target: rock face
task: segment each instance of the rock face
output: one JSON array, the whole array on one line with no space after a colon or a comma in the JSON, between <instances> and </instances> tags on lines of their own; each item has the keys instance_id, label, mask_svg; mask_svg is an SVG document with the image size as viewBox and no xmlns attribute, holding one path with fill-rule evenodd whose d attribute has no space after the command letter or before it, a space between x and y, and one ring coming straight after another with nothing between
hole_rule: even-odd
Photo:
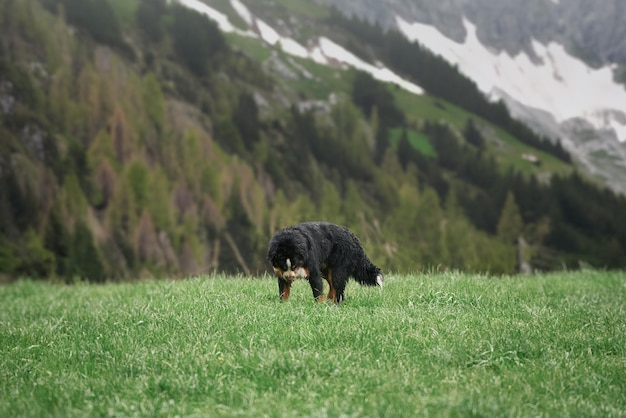
<instances>
[{"instance_id":1,"label":"rock face","mask_svg":"<svg viewBox=\"0 0 626 418\"><path fill-rule=\"evenodd\" d=\"M537 108L529 104L527 99L498 90L497 86L483 92L489 97L504 100L513 116L527 123L532 129L549 138L558 139L587 172L618 192L626 194L626 100L620 105L626 85L626 0L529 0L522 2L515 0L440 0L436 2L428 0L315 0L389 28L398 28L397 15L407 22L417 22L433 26L446 37L462 45L468 37L468 21L475 27L477 40L496 55L503 52L511 56L526 55L535 66L549 64L558 69L554 62L545 63L546 54L536 54L536 45L562 44L568 54L585 63L590 74L595 68L613 73L613 79L622 83L601 92L590 92L596 100L599 94L613 98L603 105L597 99L592 108L563 119L556 108ZM476 81L479 76L459 65L460 70ZM533 80L525 80L529 88L534 88ZM554 81L563 84L556 71ZM568 89L577 89L576 85L566 85ZM560 95L554 94L556 102ZM566 102L572 99L563 97Z\"/></svg>"},{"instance_id":2,"label":"rock face","mask_svg":"<svg viewBox=\"0 0 626 418\"><path fill-rule=\"evenodd\" d=\"M626 64L626 2L618 0L529 0L522 2L515 0L440 0L436 2L428 0L315 0L333 6L349 14L356 15L389 27L395 27L395 15L400 15L406 20L432 24L448 37L462 43L466 33L461 18L466 17L478 27L478 37L488 46L514 54L524 50L531 52L529 41L533 38L543 43L554 41L565 45L569 52L594 65L610 63Z\"/></svg>"}]
</instances>

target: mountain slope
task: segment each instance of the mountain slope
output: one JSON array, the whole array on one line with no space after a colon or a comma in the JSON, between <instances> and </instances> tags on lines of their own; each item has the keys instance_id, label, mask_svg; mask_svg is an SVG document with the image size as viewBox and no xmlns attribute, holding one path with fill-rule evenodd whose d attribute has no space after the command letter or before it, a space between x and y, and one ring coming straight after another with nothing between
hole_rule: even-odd
<instances>
[{"instance_id":1,"label":"mountain slope","mask_svg":"<svg viewBox=\"0 0 626 418\"><path fill-rule=\"evenodd\" d=\"M461 72L476 82L480 89L493 100L503 100L514 117L524 121L540 134L560 142L588 172L617 192L626 193L626 88L618 83L626 67L626 46L623 21L626 16L623 1L604 0L600 6L572 0L553 2L541 0L522 4L508 1L495 3L478 0L469 0L423 4L406 0L387 0L376 6L379 12L372 14L371 4L366 1L346 2L339 0L326 1L348 12L374 20L401 31L410 39L418 42L458 67Z\"/></svg>"},{"instance_id":2,"label":"mountain slope","mask_svg":"<svg viewBox=\"0 0 626 418\"><path fill-rule=\"evenodd\" d=\"M617 221L626 207L625 199L596 187L575 173L566 155L511 118L502 106L491 104L451 66L395 35L351 22L329 10L303 1L282 1L269 8L260 3L245 4L235 1L211 3L211 13L235 28L224 35L214 21L181 4L158 1L0 0L0 259L0 276L11 278L24 275L98 281L153 276L175 277L212 270L251 273L267 271L264 256L268 239L276 228L305 220L328 220L349 226L360 237L370 257L386 270L407 271L432 267L511 274L528 263L541 270L579 265L580 261L596 266L625 267L626 228ZM380 54L381 44L362 42L361 29L399 56L417 56L446 76L445 83L437 84L437 70L409 81L410 74L393 67L395 55ZM407 81L406 89L374 78L392 73ZM276 35L306 49L307 55L285 51ZM442 93L438 96L409 90L423 85ZM307 40L319 38L320 27L327 41L309 44Z\"/></svg>"},{"instance_id":3,"label":"mountain slope","mask_svg":"<svg viewBox=\"0 0 626 418\"><path fill-rule=\"evenodd\" d=\"M436 28L448 38L462 44L467 35L467 29L463 24L464 17L476 25L478 38L486 45L497 51L503 51L512 56L525 52L532 55L532 43L534 39L543 44L554 42L565 46L568 51L595 66L614 63L626 65L626 30L622 22L626 11L624 3L619 0L601 0L591 3L581 0L530 0L521 4L512 0L503 0L496 2L489 0L445 0L434 2L419 0L385 0L381 1L365 0L316 0L316 2L337 7L352 15L361 16L372 22L376 22L387 28L396 28L398 15L408 22L420 22Z\"/></svg>"},{"instance_id":4,"label":"mountain slope","mask_svg":"<svg viewBox=\"0 0 626 418\"><path fill-rule=\"evenodd\" d=\"M426 84L430 92L452 101L480 115L500 113L498 124L507 126L517 137L537 147L544 148L568 162L570 158L557 146L555 147L528 132L522 132L525 128L510 119L509 115L488 103L478 89L468 80L460 76L456 70L439 59L398 39L392 35L385 39L385 34L376 28L369 29L358 22L348 20L336 14L327 15L325 20L313 19L305 14L298 19L293 16L291 18L299 28L295 29L277 18L289 5L294 9L294 2L288 1L278 7L262 3L255 3L259 10L289 34L295 34L305 41L299 43L288 36L281 36L273 27L257 17L240 0L234 0L229 3L233 11L241 16L248 26L245 32L239 29L235 30L227 15L227 7L221 2L215 7L222 7L223 14L204 3L182 0L181 3L197 10L214 20L227 32L233 32L248 38L255 38L271 47L275 46L295 58L308 59L320 64L341 69L352 68L367 72L380 81L393 83L402 89L417 95L425 93L423 88L397 75L389 66L382 63L380 58L399 71ZM357 50L360 57L324 36L311 35L310 30L320 24L331 33L350 47ZM360 36L369 36L368 41L377 46L358 44ZM417 62L409 60L405 54L418 54ZM284 70L291 64L280 62L277 70ZM459 91L450 93L454 89L449 86L456 83ZM425 61L428 68L421 68ZM248 49L249 53L254 53L254 49ZM287 78L298 78L293 74ZM382 45L391 42L392 46ZM258 43L251 47L257 49ZM279 58L272 60L275 64ZM307 47L303 47L302 43L306 43ZM305 74L304 78L311 78Z\"/></svg>"}]
</instances>

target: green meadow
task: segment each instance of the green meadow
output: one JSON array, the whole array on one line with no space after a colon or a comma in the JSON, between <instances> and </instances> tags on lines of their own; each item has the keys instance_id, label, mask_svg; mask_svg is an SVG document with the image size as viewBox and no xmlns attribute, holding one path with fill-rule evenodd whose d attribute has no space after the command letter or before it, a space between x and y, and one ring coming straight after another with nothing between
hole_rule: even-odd
<instances>
[{"instance_id":1,"label":"green meadow","mask_svg":"<svg viewBox=\"0 0 626 418\"><path fill-rule=\"evenodd\" d=\"M307 282L296 282L288 302L278 302L276 281L268 276L255 279L241 277L203 276L177 281L164 280L102 285L62 285L26 280L0 287L0 417L196 416L345 417L485 416L506 417L613 417L626 416L626 273L582 271L523 277L500 278L451 272L388 276L383 289L361 287L351 281L344 304L314 303Z\"/></svg>"}]
</instances>

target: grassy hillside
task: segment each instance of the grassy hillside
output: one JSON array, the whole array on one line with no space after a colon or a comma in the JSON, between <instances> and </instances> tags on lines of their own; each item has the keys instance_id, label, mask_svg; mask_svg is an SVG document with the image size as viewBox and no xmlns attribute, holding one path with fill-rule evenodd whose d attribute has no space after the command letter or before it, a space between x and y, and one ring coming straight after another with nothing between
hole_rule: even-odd
<instances>
[{"instance_id":1,"label":"grassy hillside","mask_svg":"<svg viewBox=\"0 0 626 418\"><path fill-rule=\"evenodd\" d=\"M546 174L568 175L574 171L574 166L561 160L546 152L532 147L520 141L512 135L501 128L461 108L442 99L427 95L417 96L402 90L396 89L395 94L399 105L411 119L418 121L423 120L437 121L444 120L460 131L462 131L468 119L474 119L482 126L487 145L487 152L495 157L504 171L511 169L521 172L526 175L542 177ZM542 163L539 165L532 164L522 158L523 153L535 154Z\"/></svg>"},{"instance_id":2,"label":"grassy hillside","mask_svg":"<svg viewBox=\"0 0 626 418\"><path fill-rule=\"evenodd\" d=\"M389 275L382 290L349 285L346 300L340 307L313 302L307 283L297 282L287 303L278 302L275 279L205 276L177 281L147 281L131 284L85 285L67 286L24 281L0 288L0 408L3 416L104 416L417 416L625 416L626 406L624 300L626 296L626 274L584 271L517 278L499 279L451 272L410 275Z\"/></svg>"}]
</instances>

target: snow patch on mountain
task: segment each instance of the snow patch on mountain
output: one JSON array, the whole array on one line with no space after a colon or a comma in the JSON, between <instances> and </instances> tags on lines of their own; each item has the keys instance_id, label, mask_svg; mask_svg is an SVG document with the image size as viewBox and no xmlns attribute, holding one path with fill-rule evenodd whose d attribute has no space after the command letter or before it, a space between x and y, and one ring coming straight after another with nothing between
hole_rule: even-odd
<instances>
[{"instance_id":1,"label":"snow patch on mountain","mask_svg":"<svg viewBox=\"0 0 626 418\"><path fill-rule=\"evenodd\" d=\"M255 22L260 34L262 40L271 45L275 45L277 43L281 40L281 36L270 26L260 19L256 19Z\"/></svg>"},{"instance_id":2,"label":"snow patch on mountain","mask_svg":"<svg viewBox=\"0 0 626 418\"><path fill-rule=\"evenodd\" d=\"M237 0L231 0L231 4L239 16L240 17L245 21L248 26L252 26L254 23L254 18L252 14L250 13L248 9L241 1Z\"/></svg>"},{"instance_id":3,"label":"snow patch on mountain","mask_svg":"<svg viewBox=\"0 0 626 418\"><path fill-rule=\"evenodd\" d=\"M626 114L618 111L602 111L588 114L585 119L595 128L599 130L613 130L617 135L621 142L625 142L626 136Z\"/></svg>"},{"instance_id":4,"label":"snow patch on mountain","mask_svg":"<svg viewBox=\"0 0 626 418\"><path fill-rule=\"evenodd\" d=\"M218 27L224 32L235 33L245 36L253 36L272 46L278 45L286 53L301 58L311 59L320 64L343 68L349 66L368 73L380 81L393 83L414 94L423 94L424 90L419 86L404 79L379 63L375 65L368 63L354 55L344 48L325 37L320 37L310 42L311 46L307 48L291 38L280 35L273 27L262 20L255 17L240 0L230 0L231 6L249 27L249 31L243 31L237 28L231 23L226 15L197 0L176 0L181 4L205 15L217 23Z\"/></svg>"},{"instance_id":5,"label":"snow patch on mountain","mask_svg":"<svg viewBox=\"0 0 626 418\"><path fill-rule=\"evenodd\" d=\"M420 87L403 79L382 65L373 65L366 62L326 37L320 37L317 45L311 55L314 60L319 63L329 65L327 64L339 63L344 64L368 73L378 80L393 83L414 94L423 94L424 90Z\"/></svg>"},{"instance_id":6,"label":"snow patch on mountain","mask_svg":"<svg viewBox=\"0 0 626 418\"><path fill-rule=\"evenodd\" d=\"M417 41L459 68L462 73L476 82L480 90L494 100L500 99L504 93L528 107L543 110L553 115L558 124L573 118L584 118L600 130L613 130L621 142L626 141L626 121L614 116L626 108L626 90L614 81L611 67L594 69L567 53L563 46L555 43L544 45L536 41L532 41L532 48L541 63L535 64L525 52L512 56L504 52L496 53L484 46L477 37L475 25L464 19L467 36L462 44L448 38L433 26L420 23L409 23L398 16L396 19L399 30L410 40Z\"/></svg>"},{"instance_id":7,"label":"snow patch on mountain","mask_svg":"<svg viewBox=\"0 0 626 418\"><path fill-rule=\"evenodd\" d=\"M215 22L222 31L230 33L236 32L236 28L232 25L226 15L210 7L204 3L198 0L178 0L179 3L188 8L196 11L208 17Z\"/></svg>"}]
</instances>

